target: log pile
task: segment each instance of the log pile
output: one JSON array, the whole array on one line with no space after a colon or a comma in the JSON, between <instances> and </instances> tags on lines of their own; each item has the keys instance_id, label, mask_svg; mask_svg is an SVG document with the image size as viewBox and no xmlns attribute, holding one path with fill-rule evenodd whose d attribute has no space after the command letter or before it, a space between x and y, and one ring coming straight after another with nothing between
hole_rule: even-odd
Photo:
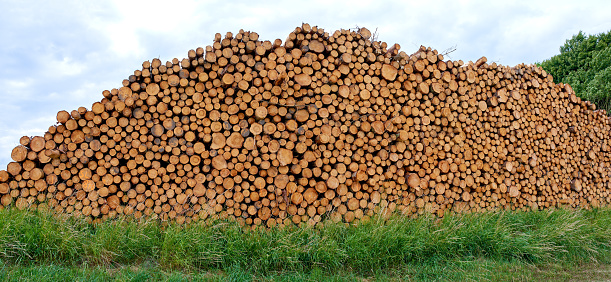
<instances>
[{"instance_id":1,"label":"log pile","mask_svg":"<svg viewBox=\"0 0 611 282\"><path fill-rule=\"evenodd\" d=\"M531 64L509 67L487 62L485 56L474 63L447 60L434 49L422 47L411 55L399 50L400 46L372 40L372 33L365 28L326 33L323 29L305 24L291 32L286 41L261 41L255 32L216 34L213 45L188 51L188 58L163 63L158 59L147 61L117 88L103 92L104 99L88 108L58 112L56 121L43 136L21 137L6 170L0 171L0 207L45 208L98 221L121 215L145 216L182 222L215 217L234 218L244 224L270 226L306 222L313 225L325 218L350 222L371 216L375 213L398 211L414 216L426 212L442 216L447 211L476 211L500 209L539 209L562 205L577 207L608 205L611 199L610 168L611 164L610 119L604 112L577 97L569 85L556 84L547 72Z\"/></svg>"}]
</instances>

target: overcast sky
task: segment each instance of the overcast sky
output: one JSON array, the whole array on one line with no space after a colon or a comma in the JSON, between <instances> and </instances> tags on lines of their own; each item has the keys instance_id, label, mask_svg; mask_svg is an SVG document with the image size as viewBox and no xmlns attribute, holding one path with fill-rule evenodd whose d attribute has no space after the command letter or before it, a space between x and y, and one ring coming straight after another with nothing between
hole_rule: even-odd
<instances>
[{"instance_id":1,"label":"overcast sky","mask_svg":"<svg viewBox=\"0 0 611 282\"><path fill-rule=\"evenodd\" d=\"M160 1L156 0L140 1L54 1L0 0L0 128L0 169L6 169L12 148L16 146L20 137L42 135L55 121L56 113L61 110L74 110L83 105L89 109L93 102L102 100L102 90L121 87L121 81L141 67L143 61L159 58L164 62L176 58L183 59L189 50L211 44L215 33L237 32L241 29L258 32L262 40L285 39L289 33L303 22L320 27L331 33L336 30L363 26L379 33L378 39L390 43L399 43L406 53L412 53L422 44L442 51L456 45L456 51L450 54L452 60L474 61L483 56L502 65L539 62L557 54L560 46L569 38L581 30L590 35L611 30L611 1L476 1L464 0L442 1L255 1Z\"/></svg>"}]
</instances>

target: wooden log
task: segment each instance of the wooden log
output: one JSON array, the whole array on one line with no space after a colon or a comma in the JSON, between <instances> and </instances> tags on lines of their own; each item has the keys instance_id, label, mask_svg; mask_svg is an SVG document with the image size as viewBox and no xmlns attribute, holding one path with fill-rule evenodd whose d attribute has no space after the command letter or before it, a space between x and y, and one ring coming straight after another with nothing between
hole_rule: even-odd
<instances>
[{"instance_id":1,"label":"wooden log","mask_svg":"<svg viewBox=\"0 0 611 282\"><path fill-rule=\"evenodd\" d=\"M396 77L398 72L396 68L393 66L388 64L384 64L382 67L381 74L383 78L389 81L393 81Z\"/></svg>"},{"instance_id":2,"label":"wooden log","mask_svg":"<svg viewBox=\"0 0 611 282\"><path fill-rule=\"evenodd\" d=\"M312 78L307 74L303 73L298 75L297 74L294 78L296 83L297 82L300 86L304 87L305 86L310 86L311 82L312 84Z\"/></svg>"},{"instance_id":3,"label":"wooden log","mask_svg":"<svg viewBox=\"0 0 611 282\"><path fill-rule=\"evenodd\" d=\"M15 162L20 162L24 161L27 157L28 152L27 148L23 145L19 145L12 150L11 157Z\"/></svg>"}]
</instances>

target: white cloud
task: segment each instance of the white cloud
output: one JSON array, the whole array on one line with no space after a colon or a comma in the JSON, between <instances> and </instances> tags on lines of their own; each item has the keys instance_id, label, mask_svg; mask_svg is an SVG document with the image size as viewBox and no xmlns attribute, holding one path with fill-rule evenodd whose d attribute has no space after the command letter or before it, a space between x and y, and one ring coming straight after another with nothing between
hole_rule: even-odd
<instances>
[{"instance_id":1,"label":"white cloud","mask_svg":"<svg viewBox=\"0 0 611 282\"><path fill-rule=\"evenodd\" d=\"M27 88L29 84L30 84L32 80L30 79L21 80L17 80L3 79L5 80L0 80L0 83L4 84L6 88L7 87L6 91L13 94L17 94L18 91Z\"/></svg>"},{"instance_id":2,"label":"white cloud","mask_svg":"<svg viewBox=\"0 0 611 282\"><path fill-rule=\"evenodd\" d=\"M48 71L47 73L54 77L62 77L79 75L86 69L86 65L81 61L76 61L73 59L68 57L64 57L59 60L54 59L50 59L47 64Z\"/></svg>"}]
</instances>

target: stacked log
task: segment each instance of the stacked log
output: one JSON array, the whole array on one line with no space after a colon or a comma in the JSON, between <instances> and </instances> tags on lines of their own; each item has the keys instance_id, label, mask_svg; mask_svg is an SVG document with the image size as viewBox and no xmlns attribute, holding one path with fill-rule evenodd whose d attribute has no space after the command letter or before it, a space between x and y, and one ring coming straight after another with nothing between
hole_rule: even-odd
<instances>
[{"instance_id":1,"label":"stacked log","mask_svg":"<svg viewBox=\"0 0 611 282\"><path fill-rule=\"evenodd\" d=\"M315 224L325 218L349 222L396 211L409 215L432 213L442 216L448 211L477 211L503 209L540 209L558 206L585 207L607 205L611 202L609 117L590 103L577 97L569 85L555 84L550 74L533 65L503 66L488 62L484 56L475 63L447 60L434 49L422 47L408 56L398 45L372 40L371 32L365 28L327 33L323 29L305 24L291 32L286 40L260 41L257 33L240 30L237 34L216 34L213 45L189 51L186 59L163 63L158 59L145 62L117 88L103 92L104 99L88 108L58 112L57 121L43 136L22 137L10 156L14 160L0 174L0 208L13 206L18 209L45 208L98 221L122 215L188 222L210 217L233 218L247 225Z\"/></svg>"}]
</instances>

